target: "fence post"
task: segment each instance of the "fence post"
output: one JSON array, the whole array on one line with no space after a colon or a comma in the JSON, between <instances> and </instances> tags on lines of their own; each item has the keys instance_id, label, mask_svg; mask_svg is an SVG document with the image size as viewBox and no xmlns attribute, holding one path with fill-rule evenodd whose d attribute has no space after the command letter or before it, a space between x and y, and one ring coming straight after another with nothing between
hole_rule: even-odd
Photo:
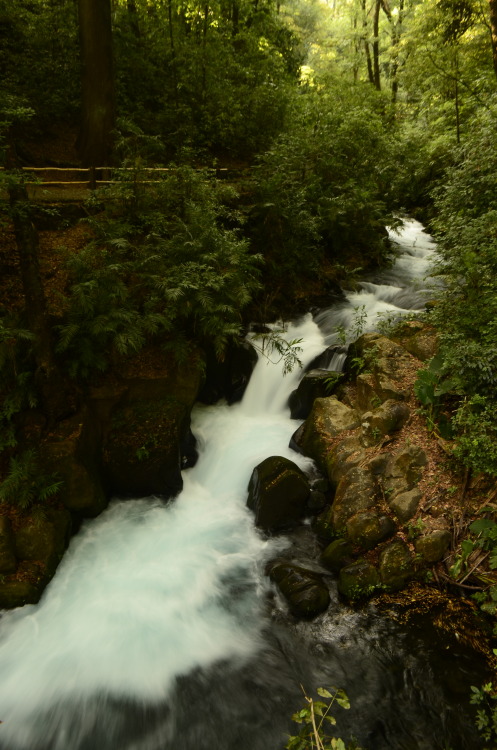
<instances>
[{"instance_id":1,"label":"fence post","mask_svg":"<svg viewBox=\"0 0 497 750\"><path fill-rule=\"evenodd\" d=\"M95 190L96 188L96 170L95 166L92 166L88 168L89 176L89 186L90 190Z\"/></svg>"}]
</instances>

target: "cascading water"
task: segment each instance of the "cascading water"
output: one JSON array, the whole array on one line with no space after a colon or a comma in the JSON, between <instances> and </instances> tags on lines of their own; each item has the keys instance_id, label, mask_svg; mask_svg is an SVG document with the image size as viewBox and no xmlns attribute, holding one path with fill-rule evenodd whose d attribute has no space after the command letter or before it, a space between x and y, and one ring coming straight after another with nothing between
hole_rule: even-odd
<instances>
[{"instance_id":1,"label":"cascading water","mask_svg":"<svg viewBox=\"0 0 497 750\"><path fill-rule=\"evenodd\" d=\"M254 530L251 514L245 507L247 482L254 466L269 455L287 456L307 470L311 462L287 448L295 426L285 405L301 374L296 370L282 379L281 365L271 366L261 357L241 404L196 408L191 426L199 441L200 457L196 466L184 472L184 491L168 506L156 498L114 502L98 519L87 522L72 544L39 605L25 607L2 616L0 650L0 749L10 750L280 750L293 712L301 703L300 682L309 690L319 685L339 684L351 694L353 710L340 718L342 728L372 750L435 750L450 736L453 750L474 747L469 720L456 709L467 701L443 683L444 650L431 634L433 646L372 611L357 612L341 604L331 581L332 604L329 611L311 623L294 622L276 598L270 606L268 581L263 574L264 563L290 543L286 536L268 540ZM345 304L289 327L288 337L302 339L304 366L334 341L336 325L351 326L355 307L366 306L369 327L379 310L398 310L421 306L422 292L413 288L413 280L426 270L432 245L417 223L409 221L399 242L402 253L393 268L348 296ZM477 683L469 655L458 655L458 670ZM305 554L311 537L305 527L291 541ZM432 652L441 649L441 668Z\"/></svg>"}]
</instances>

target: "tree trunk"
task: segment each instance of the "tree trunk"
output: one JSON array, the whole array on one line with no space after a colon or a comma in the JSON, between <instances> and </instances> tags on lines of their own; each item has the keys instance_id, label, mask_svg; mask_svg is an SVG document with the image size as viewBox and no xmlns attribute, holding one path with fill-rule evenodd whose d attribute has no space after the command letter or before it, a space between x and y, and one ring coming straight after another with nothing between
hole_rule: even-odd
<instances>
[{"instance_id":1,"label":"tree trunk","mask_svg":"<svg viewBox=\"0 0 497 750\"><path fill-rule=\"evenodd\" d=\"M375 87L377 90L381 90L380 70L379 61L379 19L381 3L381 0L376 0L374 8L373 33L374 38L373 43L373 78Z\"/></svg>"},{"instance_id":2,"label":"tree trunk","mask_svg":"<svg viewBox=\"0 0 497 750\"><path fill-rule=\"evenodd\" d=\"M81 127L77 145L83 166L105 166L109 164L112 147L112 134L115 124L115 101L112 44L111 11L110 0L78 0L82 86L82 112Z\"/></svg>"},{"instance_id":3,"label":"tree trunk","mask_svg":"<svg viewBox=\"0 0 497 750\"><path fill-rule=\"evenodd\" d=\"M368 37L368 25L366 9L366 0L361 0L361 5L363 16L363 32L364 34L363 39L364 47L366 58L369 82L374 85L375 82L374 77L373 68L370 51Z\"/></svg>"},{"instance_id":4,"label":"tree trunk","mask_svg":"<svg viewBox=\"0 0 497 750\"><path fill-rule=\"evenodd\" d=\"M491 39L493 60L493 65L495 74L497 77L497 0L489 0L490 12Z\"/></svg>"}]
</instances>

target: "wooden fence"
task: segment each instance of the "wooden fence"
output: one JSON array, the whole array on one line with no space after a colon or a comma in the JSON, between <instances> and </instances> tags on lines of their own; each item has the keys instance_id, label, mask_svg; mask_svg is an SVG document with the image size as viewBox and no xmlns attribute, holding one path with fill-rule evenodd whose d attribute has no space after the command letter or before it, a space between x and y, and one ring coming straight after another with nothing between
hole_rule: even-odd
<instances>
[{"instance_id":1,"label":"wooden fence","mask_svg":"<svg viewBox=\"0 0 497 750\"><path fill-rule=\"evenodd\" d=\"M134 170L130 168L98 167L79 168L75 167L23 167L22 170L34 176L32 180L26 180L29 198L37 201L84 200L86 194L100 187L118 183L117 174L128 172L139 174L140 178L136 181L141 184L161 182L157 179L153 179L154 174L174 172L174 169L164 168L145 168ZM198 168L198 172L205 172L219 179L237 179L243 174L247 174L247 169L211 168ZM145 174L150 175L150 179L144 179Z\"/></svg>"}]
</instances>

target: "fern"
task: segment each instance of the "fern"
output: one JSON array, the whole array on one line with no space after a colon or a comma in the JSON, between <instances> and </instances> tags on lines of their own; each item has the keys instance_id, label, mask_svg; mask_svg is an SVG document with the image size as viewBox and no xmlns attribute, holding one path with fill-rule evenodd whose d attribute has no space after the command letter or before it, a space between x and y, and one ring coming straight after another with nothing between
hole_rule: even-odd
<instances>
[{"instance_id":1,"label":"fern","mask_svg":"<svg viewBox=\"0 0 497 750\"><path fill-rule=\"evenodd\" d=\"M18 507L23 511L30 509L36 502L44 502L58 493L63 484L62 480L58 480L55 474L46 475L41 472L39 456L33 448L25 451L18 457L11 457L8 475L0 485L0 503L9 503Z\"/></svg>"}]
</instances>

